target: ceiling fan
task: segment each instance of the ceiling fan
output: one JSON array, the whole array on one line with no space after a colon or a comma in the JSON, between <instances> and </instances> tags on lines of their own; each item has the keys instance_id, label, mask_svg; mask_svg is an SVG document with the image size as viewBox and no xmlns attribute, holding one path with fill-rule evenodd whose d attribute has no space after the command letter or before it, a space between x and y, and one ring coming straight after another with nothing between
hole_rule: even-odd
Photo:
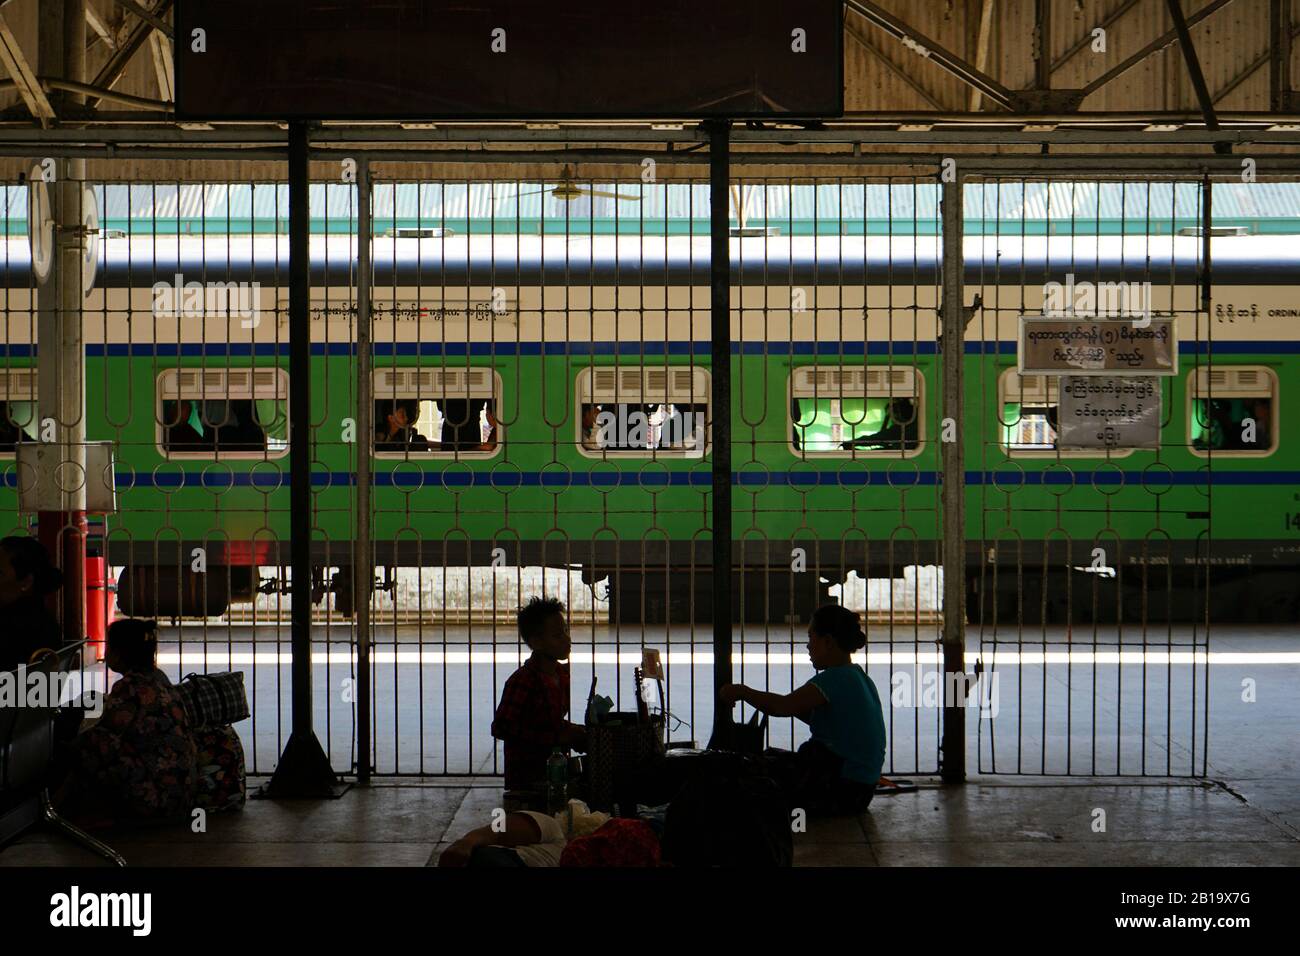
<instances>
[{"instance_id":1,"label":"ceiling fan","mask_svg":"<svg viewBox=\"0 0 1300 956\"><path fill-rule=\"evenodd\" d=\"M549 194L562 201L569 202L584 196L616 199L626 201L641 201L641 196L592 189L573 183L570 167L565 165L559 184L552 188L519 194L520 198L532 195Z\"/></svg>"}]
</instances>

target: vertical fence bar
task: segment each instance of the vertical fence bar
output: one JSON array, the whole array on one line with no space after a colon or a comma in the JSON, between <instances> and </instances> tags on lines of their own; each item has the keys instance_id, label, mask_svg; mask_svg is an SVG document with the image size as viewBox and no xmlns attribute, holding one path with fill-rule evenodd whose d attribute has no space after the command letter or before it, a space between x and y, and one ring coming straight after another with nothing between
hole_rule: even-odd
<instances>
[{"instance_id":1,"label":"vertical fence bar","mask_svg":"<svg viewBox=\"0 0 1300 956\"><path fill-rule=\"evenodd\" d=\"M732 553L731 472L731 335L729 231L729 124L724 120L709 124L710 178L711 389L712 405L712 492L713 637L715 702L713 727L715 740L724 740L731 725L731 709L722 704L717 691L732 680L732 612L731 589Z\"/></svg>"},{"instance_id":2,"label":"vertical fence bar","mask_svg":"<svg viewBox=\"0 0 1300 956\"><path fill-rule=\"evenodd\" d=\"M943 233L941 362L943 417L953 422L955 440L940 442L942 469L942 529L943 601L944 715L940 764L941 778L946 783L962 783L965 776L965 695L954 695L953 688L964 688L965 588L964 442L963 381L965 310L963 303L963 228L962 179L958 177L943 183L941 216Z\"/></svg>"},{"instance_id":3,"label":"vertical fence bar","mask_svg":"<svg viewBox=\"0 0 1300 956\"><path fill-rule=\"evenodd\" d=\"M353 607L356 611L357 671L357 775L359 783L369 783L371 771L370 753L372 689L370 675L371 644L370 621L371 591L374 574L371 535L372 503L371 448L374 430L373 425L371 314L371 199L372 185L368 158L358 160L356 173L358 210L358 225L356 337L357 412L356 425L356 487L355 498L357 537L353 557Z\"/></svg>"}]
</instances>

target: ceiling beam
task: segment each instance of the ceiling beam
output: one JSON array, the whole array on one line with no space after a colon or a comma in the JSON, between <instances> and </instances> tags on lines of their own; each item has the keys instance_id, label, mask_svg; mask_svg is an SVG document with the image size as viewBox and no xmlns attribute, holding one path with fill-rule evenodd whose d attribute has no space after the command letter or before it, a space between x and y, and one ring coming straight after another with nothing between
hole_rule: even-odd
<instances>
[{"instance_id":1,"label":"ceiling beam","mask_svg":"<svg viewBox=\"0 0 1300 956\"><path fill-rule=\"evenodd\" d=\"M992 29L994 0L982 0L980 20L978 31L975 67L980 70L985 70L987 66L988 52ZM975 112L979 109L982 95L981 91L976 88L971 88L968 107L971 112Z\"/></svg>"},{"instance_id":2,"label":"ceiling beam","mask_svg":"<svg viewBox=\"0 0 1300 956\"><path fill-rule=\"evenodd\" d=\"M1300 117L1265 117L1280 122L1289 119L1292 128L1205 129L1200 126L1147 131L1143 124L1174 118L1143 115L1132 128L1080 129L1063 126L1050 131L1028 130L1011 125L928 129L886 129L873 126L845 125L802 131L738 128L732 134L737 147L784 147L876 145L931 147L936 146L1124 146L1155 151L1209 146L1218 143L1300 148ZM418 130L351 125L321 127L313 132L313 142L325 146L378 146L432 148L490 144L494 148L528 150L543 146L578 148L611 144L632 148L658 144L678 151L699 148L708 138L694 125L677 130L654 130L646 128L579 128L560 131L509 127ZM95 145L119 148L151 144L181 146L239 146L284 145L286 132L272 124L199 130L180 128L172 120L151 125L118 126L90 125L40 131L30 126L0 126L0 155L13 146ZM1200 123L1196 114L1178 114L1178 121Z\"/></svg>"},{"instance_id":3,"label":"ceiling beam","mask_svg":"<svg viewBox=\"0 0 1300 956\"><path fill-rule=\"evenodd\" d=\"M149 38L154 68L159 94L159 99L169 103L174 103L175 98L172 47L172 41L160 33L155 31Z\"/></svg>"},{"instance_id":4,"label":"ceiling beam","mask_svg":"<svg viewBox=\"0 0 1300 956\"><path fill-rule=\"evenodd\" d=\"M1188 74L1203 114L1206 128L1213 130L1219 128L1212 97L1207 86L1181 5L1181 0L1167 0L1167 6L1173 22Z\"/></svg>"},{"instance_id":5,"label":"ceiling beam","mask_svg":"<svg viewBox=\"0 0 1300 956\"><path fill-rule=\"evenodd\" d=\"M174 104L104 89L87 84L57 79L42 79L42 85L47 90L63 90L138 108L170 113Z\"/></svg>"},{"instance_id":6,"label":"ceiling beam","mask_svg":"<svg viewBox=\"0 0 1300 956\"><path fill-rule=\"evenodd\" d=\"M172 27L164 21L154 12L150 11L134 0L113 0L116 4L131 12L170 39L174 39L174 32Z\"/></svg>"},{"instance_id":7,"label":"ceiling beam","mask_svg":"<svg viewBox=\"0 0 1300 956\"><path fill-rule=\"evenodd\" d=\"M112 89L120 79L131 60L155 28L149 23L143 20L135 24L128 36L101 69L90 85L102 89ZM172 6L174 0L159 0L153 12L158 17L164 16ZM88 107L93 108L98 105L99 99L92 96L87 102Z\"/></svg>"},{"instance_id":8,"label":"ceiling beam","mask_svg":"<svg viewBox=\"0 0 1300 956\"><path fill-rule=\"evenodd\" d=\"M1051 28L1051 0L1035 0L1035 21L1032 50L1035 67L1035 89L1046 90L1051 87L1051 63L1050 50Z\"/></svg>"},{"instance_id":9,"label":"ceiling beam","mask_svg":"<svg viewBox=\"0 0 1300 956\"><path fill-rule=\"evenodd\" d=\"M1014 97L1011 91L996 80L912 27L881 8L871 0L845 0L845 5L872 25L882 30L927 60L978 90L992 101L1006 108L1012 108Z\"/></svg>"},{"instance_id":10,"label":"ceiling beam","mask_svg":"<svg viewBox=\"0 0 1300 956\"><path fill-rule=\"evenodd\" d=\"M1281 112L1289 109L1292 96L1291 75L1292 41L1295 35L1292 31L1290 0L1270 0L1270 39L1268 57L1270 68L1269 74L1270 102L1272 109Z\"/></svg>"},{"instance_id":11,"label":"ceiling beam","mask_svg":"<svg viewBox=\"0 0 1300 956\"><path fill-rule=\"evenodd\" d=\"M960 153L963 175L1000 178L1034 176L1078 179L1163 177L1188 179L1208 175L1240 181L1240 162L1238 157L1200 153L1158 153L1142 155L1117 155L1112 152L1080 154L1045 154L1036 151L1020 153ZM542 151L453 149L313 148L309 152L310 161L335 165L343 158L365 158L374 163L425 163L450 165L555 166L581 164L627 165L629 180L637 176L646 150L611 150L572 148ZM859 176L871 168L915 167L935 171L949 153L932 150L909 153L879 153L737 152L733 157L733 168L774 166L837 169L836 176ZM287 154L287 146L252 149L215 149L211 147L149 148L34 146L5 149L9 157L67 156L86 159L172 161L176 160L283 161ZM1293 178L1300 173L1300 154L1272 155L1260 165L1260 178L1279 177ZM702 176L708 163L707 151L692 153L657 151L652 154L660 165L698 167Z\"/></svg>"},{"instance_id":12,"label":"ceiling beam","mask_svg":"<svg viewBox=\"0 0 1300 956\"><path fill-rule=\"evenodd\" d=\"M39 81L30 66L2 13L0 13L0 60L11 77L19 94L32 116L39 120L43 128L47 127L56 119L56 114Z\"/></svg>"},{"instance_id":13,"label":"ceiling beam","mask_svg":"<svg viewBox=\"0 0 1300 956\"><path fill-rule=\"evenodd\" d=\"M84 8L85 21L111 51L118 47L116 40L112 33L96 13L91 4L87 3ZM92 39L91 44L95 43Z\"/></svg>"}]
</instances>

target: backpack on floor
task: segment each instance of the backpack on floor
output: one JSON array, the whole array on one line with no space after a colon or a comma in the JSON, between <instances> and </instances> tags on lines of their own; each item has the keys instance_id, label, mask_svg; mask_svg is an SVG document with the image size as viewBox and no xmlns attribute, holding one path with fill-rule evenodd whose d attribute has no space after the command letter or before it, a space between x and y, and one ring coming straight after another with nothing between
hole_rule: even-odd
<instances>
[{"instance_id":1,"label":"backpack on floor","mask_svg":"<svg viewBox=\"0 0 1300 956\"><path fill-rule=\"evenodd\" d=\"M756 773L756 760L706 759L710 762L684 783L668 805L661 844L664 861L676 866L789 867L794 862L790 804L776 781Z\"/></svg>"}]
</instances>

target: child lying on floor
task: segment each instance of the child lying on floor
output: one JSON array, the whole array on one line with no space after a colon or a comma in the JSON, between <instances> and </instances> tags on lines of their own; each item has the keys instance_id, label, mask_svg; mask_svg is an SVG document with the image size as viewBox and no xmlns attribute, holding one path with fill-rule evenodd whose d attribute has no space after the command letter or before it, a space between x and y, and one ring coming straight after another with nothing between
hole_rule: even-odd
<instances>
[{"instance_id":1,"label":"child lying on floor","mask_svg":"<svg viewBox=\"0 0 1300 956\"><path fill-rule=\"evenodd\" d=\"M498 829L491 825L475 829L449 846L439 858L438 867L558 867L562 853L569 841L592 833L610 819L608 814L591 811L583 801L569 800L568 809L552 816L531 810L507 813Z\"/></svg>"}]
</instances>

